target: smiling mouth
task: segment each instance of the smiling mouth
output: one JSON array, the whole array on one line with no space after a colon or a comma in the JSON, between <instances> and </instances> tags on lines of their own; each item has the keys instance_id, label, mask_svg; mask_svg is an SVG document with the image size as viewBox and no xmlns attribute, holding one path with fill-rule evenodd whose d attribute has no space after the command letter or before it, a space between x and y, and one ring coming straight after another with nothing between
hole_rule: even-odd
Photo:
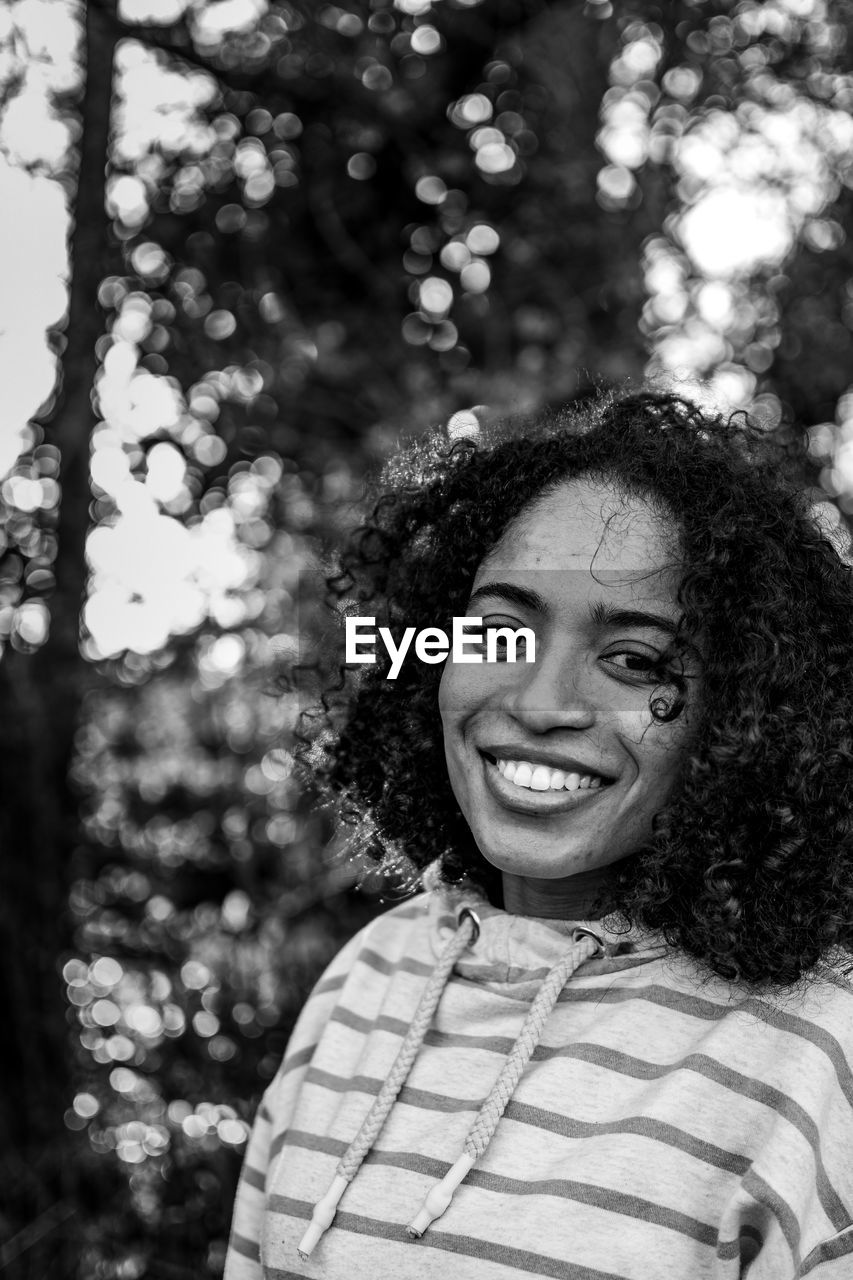
<instances>
[{"instance_id":1,"label":"smiling mouth","mask_svg":"<svg viewBox=\"0 0 853 1280\"><path fill-rule=\"evenodd\" d=\"M584 773L551 767L547 765L520 759L499 759L489 752L481 751L481 755L491 764L497 767L502 776L519 788L538 792L555 791L595 790L610 785L613 780L594 773Z\"/></svg>"},{"instance_id":2,"label":"smiling mouth","mask_svg":"<svg viewBox=\"0 0 853 1280\"><path fill-rule=\"evenodd\" d=\"M529 762L498 761L493 755L481 751L486 783L492 795L502 806L521 813L546 815L566 812L595 803L614 781L593 775L568 774ZM513 778L520 774L519 783Z\"/></svg>"}]
</instances>

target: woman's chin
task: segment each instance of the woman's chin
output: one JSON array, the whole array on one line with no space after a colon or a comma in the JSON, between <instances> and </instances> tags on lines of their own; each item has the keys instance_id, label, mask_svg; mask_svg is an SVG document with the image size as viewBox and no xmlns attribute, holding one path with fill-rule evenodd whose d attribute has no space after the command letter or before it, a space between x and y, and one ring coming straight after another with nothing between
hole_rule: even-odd
<instances>
[{"instance_id":1,"label":"woman's chin","mask_svg":"<svg viewBox=\"0 0 853 1280\"><path fill-rule=\"evenodd\" d=\"M534 879L555 880L569 878L592 868L566 856L565 851L555 851L553 855L543 854L541 850L526 851L516 846L512 848L484 848L480 846L481 855L495 870L505 875Z\"/></svg>"}]
</instances>

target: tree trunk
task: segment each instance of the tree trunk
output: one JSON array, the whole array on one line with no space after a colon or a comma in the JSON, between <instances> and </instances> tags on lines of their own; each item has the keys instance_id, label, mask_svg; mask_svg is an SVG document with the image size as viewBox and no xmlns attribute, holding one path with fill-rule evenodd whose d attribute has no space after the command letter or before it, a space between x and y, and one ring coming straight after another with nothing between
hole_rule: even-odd
<instances>
[{"instance_id":1,"label":"tree trunk","mask_svg":"<svg viewBox=\"0 0 853 1280\"><path fill-rule=\"evenodd\" d=\"M61 502L57 531L56 588L51 602L51 626L47 642L34 654L8 649L0 662L0 707L4 727L0 743L0 840L2 844L0 958L6 985L4 1052L6 1105L0 1113L0 1177L4 1183L0 1267L8 1280L74 1277L81 1252L83 1223L79 1221L80 1138L65 1126L63 1117L72 1100L71 1066L75 1033L68 1019L61 970L73 941L68 902L74 851L79 839L78 804L67 779L82 699L92 677L78 649L79 619L86 581L84 550L89 520L89 442L93 425L92 390L96 368L95 342L104 329L96 294L113 252L104 204L115 38L91 4L85 13L85 84L81 105L82 127L78 186L70 244L71 270L69 314L60 392L44 436L61 450Z\"/></svg>"}]
</instances>

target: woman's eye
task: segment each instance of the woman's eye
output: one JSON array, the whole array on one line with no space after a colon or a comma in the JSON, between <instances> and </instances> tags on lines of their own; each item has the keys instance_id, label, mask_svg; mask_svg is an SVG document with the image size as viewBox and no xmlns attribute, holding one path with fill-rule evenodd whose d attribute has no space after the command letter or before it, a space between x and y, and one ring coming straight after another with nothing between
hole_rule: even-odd
<instances>
[{"instance_id":1,"label":"woman's eye","mask_svg":"<svg viewBox=\"0 0 853 1280\"><path fill-rule=\"evenodd\" d=\"M611 662L623 671L642 680L646 680L650 683L658 684L672 678L673 674L672 669L662 665L663 660L661 655L642 654L635 651L618 651L605 656L604 661ZM624 659L626 663L616 662L617 659Z\"/></svg>"}]
</instances>

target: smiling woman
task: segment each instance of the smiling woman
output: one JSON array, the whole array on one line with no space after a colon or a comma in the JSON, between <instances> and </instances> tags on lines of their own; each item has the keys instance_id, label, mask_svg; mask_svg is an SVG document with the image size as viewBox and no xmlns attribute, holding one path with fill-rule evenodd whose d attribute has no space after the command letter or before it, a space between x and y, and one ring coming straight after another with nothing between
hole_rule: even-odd
<instances>
[{"instance_id":1,"label":"smiling woman","mask_svg":"<svg viewBox=\"0 0 853 1280\"><path fill-rule=\"evenodd\" d=\"M390 682L388 653L327 701L300 749L366 852L389 868L409 867L417 893L361 931L333 961L310 997L256 1119L236 1203L226 1277L453 1276L489 1280L524 1274L582 1279L843 1280L853 1275L853 884L852 573L813 520L797 482L800 453L740 421L723 421L671 395L645 394L597 401L448 448L437 434L393 460L369 522L353 534L329 583L339 597L358 587L398 642L407 627L444 629L456 616L481 617L483 634L525 628L535 639L535 661L476 661L406 662Z\"/></svg>"}]
</instances>

